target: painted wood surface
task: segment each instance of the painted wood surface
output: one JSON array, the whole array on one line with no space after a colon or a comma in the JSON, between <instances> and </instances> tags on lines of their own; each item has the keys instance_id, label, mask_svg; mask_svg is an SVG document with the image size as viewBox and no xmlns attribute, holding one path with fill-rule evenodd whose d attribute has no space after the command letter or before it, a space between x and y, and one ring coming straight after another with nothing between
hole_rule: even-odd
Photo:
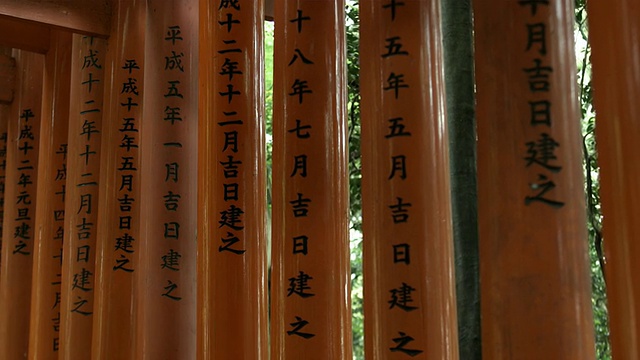
<instances>
[{"instance_id":1,"label":"painted wood surface","mask_svg":"<svg viewBox=\"0 0 640 360\"><path fill-rule=\"evenodd\" d=\"M40 131L40 147L37 190L38 198L35 209L35 234L30 321L29 358L35 360L58 359L60 344L61 276L64 230L65 199L64 195L67 176L67 149L71 70L72 34L58 31L52 34L50 50L45 57L42 103L42 115Z\"/></svg>"},{"instance_id":2,"label":"painted wood surface","mask_svg":"<svg viewBox=\"0 0 640 360\"><path fill-rule=\"evenodd\" d=\"M136 358L152 360L166 358L196 358L196 310L197 192L197 131L198 121L197 76L198 43L197 0L163 1L165 0L148 1L145 43L143 112L140 139L141 170L139 180L142 185L140 198L141 214L141 245L139 257L137 288L138 328L136 336Z\"/></svg>"},{"instance_id":3,"label":"painted wood surface","mask_svg":"<svg viewBox=\"0 0 640 360\"><path fill-rule=\"evenodd\" d=\"M444 81L439 9L439 1L402 2L360 1L361 33L360 56L370 60L361 62L362 161L365 333L365 352L373 359L403 359L409 357L432 359L458 359L456 308L453 267L453 248L450 198L448 137L444 101Z\"/></svg>"},{"instance_id":4,"label":"painted wood surface","mask_svg":"<svg viewBox=\"0 0 640 360\"><path fill-rule=\"evenodd\" d=\"M637 120L640 104L637 100L640 93L640 85L637 80L640 75L638 39L640 35L640 4L634 1L620 1L612 3L598 0L588 2L593 80L593 99L596 113L596 135L600 173L600 195L602 204L605 271L612 354L614 359L631 359L640 358L640 278L636 275L640 265L640 224L637 220L640 213L638 186L640 158L636 147L640 132L640 125Z\"/></svg>"},{"instance_id":5,"label":"painted wood surface","mask_svg":"<svg viewBox=\"0 0 640 360\"><path fill-rule=\"evenodd\" d=\"M274 93L273 136L273 193L271 300L271 356L275 359L346 359L352 357L350 294L350 274L348 228L348 191L346 127L345 32L344 1L326 2L301 0L297 1L275 1Z\"/></svg>"},{"instance_id":6,"label":"painted wood surface","mask_svg":"<svg viewBox=\"0 0 640 360\"><path fill-rule=\"evenodd\" d=\"M29 323L33 256L36 236L35 219L36 214L40 123L41 119L43 70L44 66L44 56L15 50L12 55L16 59L17 69L16 96L9 110L7 131L6 162L5 182L2 236L2 256L0 272L0 359L26 359L29 345Z\"/></svg>"},{"instance_id":7,"label":"painted wood surface","mask_svg":"<svg viewBox=\"0 0 640 360\"><path fill-rule=\"evenodd\" d=\"M98 216L98 232L96 247L96 287L92 343L92 359L119 360L132 359L135 352L137 309L137 258L142 242L140 236L140 197L142 185L140 179L141 164L139 150L143 106L142 99L144 92L144 53L146 17L146 2L138 0L119 1L114 9L112 29L105 63L105 96L104 119L101 131L102 141L100 184L100 210Z\"/></svg>"},{"instance_id":8,"label":"painted wood surface","mask_svg":"<svg viewBox=\"0 0 640 360\"><path fill-rule=\"evenodd\" d=\"M94 298L96 283L96 253L97 223L99 208L100 155L101 151L102 124L104 111L103 100L105 77L105 64L106 44L105 40L74 34L71 69L71 96L69 120L67 156L67 183L65 189L65 225L63 250L60 352L59 360L86 359L91 350L94 313Z\"/></svg>"},{"instance_id":9,"label":"painted wood surface","mask_svg":"<svg viewBox=\"0 0 640 360\"><path fill-rule=\"evenodd\" d=\"M576 89L574 44L573 39L574 19L573 0L544 1L515 1L503 4L501 11L496 11L495 1L474 1L475 14L478 150L478 198L483 359L594 359L594 342L584 200L580 127Z\"/></svg>"},{"instance_id":10,"label":"painted wood surface","mask_svg":"<svg viewBox=\"0 0 640 360\"><path fill-rule=\"evenodd\" d=\"M0 15L14 18L30 23L34 23L51 27L63 28L69 30L88 35L95 35L105 37L109 35L109 29L111 18L111 8L112 4L120 0L66 0L62 1L40 0L3 0L0 4Z\"/></svg>"},{"instance_id":11,"label":"painted wood surface","mask_svg":"<svg viewBox=\"0 0 640 360\"><path fill-rule=\"evenodd\" d=\"M198 231L199 253L199 292L198 359L252 358L259 359L268 357L267 335L268 321L267 307L266 188L263 47L263 1L242 2L200 0L199 115Z\"/></svg>"}]
</instances>

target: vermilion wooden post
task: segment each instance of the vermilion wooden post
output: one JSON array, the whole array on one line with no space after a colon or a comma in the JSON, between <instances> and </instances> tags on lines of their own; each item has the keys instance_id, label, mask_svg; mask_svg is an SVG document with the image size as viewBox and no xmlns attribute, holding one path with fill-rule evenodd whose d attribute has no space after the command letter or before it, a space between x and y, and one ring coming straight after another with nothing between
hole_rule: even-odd
<instances>
[{"instance_id":1,"label":"vermilion wooden post","mask_svg":"<svg viewBox=\"0 0 640 360\"><path fill-rule=\"evenodd\" d=\"M96 278L96 293L94 312L92 358L105 360L132 359L135 351L137 302L136 297L137 256L142 242L140 236L140 190L142 185L140 179L141 164L139 150L143 106L144 54L146 19L146 1L134 0L115 1L111 36L108 42L105 81L105 107L102 131L102 151L100 181L100 209L98 223Z\"/></svg>"},{"instance_id":2,"label":"vermilion wooden post","mask_svg":"<svg viewBox=\"0 0 640 360\"><path fill-rule=\"evenodd\" d=\"M0 47L0 88L1 86L0 95L0 103L5 104L11 104L14 98L15 82L16 72L15 59L11 57L11 49L6 47Z\"/></svg>"},{"instance_id":3,"label":"vermilion wooden post","mask_svg":"<svg viewBox=\"0 0 640 360\"><path fill-rule=\"evenodd\" d=\"M451 216L447 125L445 116L443 67L439 9L439 1L418 1L395 2L363 0L360 4L361 30L361 73L363 228L364 253L365 351L368 359L402 359L415 356L427 359L458 359L455 289Z\"/></svg>"},{"instance_id":4,"label":"vermilion wooden post","mask_svg":"<svg viewBox=\"0 0 640 360\"><path fill-rule=\"evenodd\" d=\"M5 184L7 141L7 128L10 115L10 105L14 97L16 69L15 64L15 60L11 55L12 51L10 48L0 47L0 55L2 59L0 66L0 72L2 72L2 83L3 87L11 88L10 92L5 90L0 97L0 234L2 227L4 202ZM0 272L2 268L1 264L2 258L2 239L0 235Z\"/></svg>"},{"instance_id":5,"label":"vermilion wooden post","mask_svg":"<svg viewBox=\"0 0 640 360\"><path fill-rule=\"evenodd\" d=\"M100 173L100 159L103 111L103 92L105 80L105 63L106 41L81 35L74 35L71 71L71 98L69 120L67 164L67 183L63 193L65 197L65 219L62 272L62 288L60 350L59 360L86 359L91 352L94 305L95 275L97 223L99 208L98 196Z\"/></svg>"},{"instance_id":6,"label":"vermilion wooden post","mask_svg":"<svg viewBox=\"0 0 640 360\"><path fill-rule=\"evenodd\" d=\"M495 1L479 0L474 2L476 58L478 146L478 185L483 358L495 360L506 359L594 359L594 347L583 186L580 128L576 90L573 32L574 23L573 0L503 2L497 12Z\"/></svg>"},{"instance_id":7,"label":"vermilion wooden post","mask_svg":"<svg viewBox=\"0 0 640 360\"><path fill-rule=\"evenodd\" d=\"M6 180L6 171L7 147L8 143L7 139L7 128L11 113L10 110L10 105L6 104L0 104L0 231L2 231L2 227L4 215L4 199ZM2 262L2 239L0 236L0 273L2 269L1 260Z\"/></svg>"},{"instance_id":8,"label":"vermilion wooden post","mask_svg":"<svg viewBox=\"0 0 640 360\"><path fill-rule=\"evenodd\" d=\"M8 122L3 226L2 259L0 273L0 359L26 359L28 351L31 285L34 245L37 230L34 226L36 207L36 195L40 125L41 118L42 90L44 56L20 51L14 51L13 55L16 59L17 67L16 95L11 106Z\"/></svg>"},{"instance_id":9,"label":"vermilion wooden post","mask_svg":"<svg viewBox=\"0 0 640 360\"><path fill-rule=\"evenodd\" d=\"M72 33L53 31L51 39L51 44L45 58L45 69L44 74L39 164L38 173L38 201L35 208L35 239L32 284L29 349L29 359L37 360L44 359L58 360L59 341L61 288L60 279L62 263L65 206L63 194L66 184L66 170L71 68Z\"/></svg>"},{"instance_id":10,"label":"vermilion wooden post","mask_svg":"<svg viewBox=\"0 0 640 360\"><path fill-rule=\"evenodd\" d=\"M351 319L349 289L348 188L345 103L346 99L344 0L326 2L302 0L298 1L275 1L275 8L273 195L273 229L271 333L271 356L275 359L347 359L352 357L351 340Z\"/></svg>"},{"instance_id":11,"label":"vermilion wooden post","mask_svg":"<svg viewBox=\"0 0 640 360\"><path fill-rule=\"evenodd\" d=\"M201 0L200 5L199 114L198 235L199 250L198 341L198 359L263 359L268 357L267 335L268 323L267 319L266 218L266 187L263 63L263 1L226 2Z\"/></svg>"},{"instance_id":12,"label":"vermilion wooden post","mask_svg":"<svg viewBox=\"0 0 640 360\"><path fill-rule=\"evenodd\" d=\"M148 11L146 31L144 69L144 96L140 104L144 109L140 131L140 144L141 168L138 180L142 186L140 198L135 200L141 207L140 242L137 290L137 359L194 359L196 352L196 279L197 172L198 144L197 130L198 122L197 76L198 0L180 0L174 1L154 0L147 2Z\"/></svg>"},{"instance_id":13,"label":"vermilion wooden post","mask_svg":"<svg viewBox=\"0 0 640 360\"><path fill-rule=\"evenodd\" d=\"M637 273L640 266L640 224L638 220L640 209L638 186L640 157L637 148L640 126L637 117L640 112L640 104L637 99L640 92L640 85L637 80L640 73L637 59L639 55L637 40L640 35L640 4L634 1L607 2L597 0L588 2L590 37L592 49L593 93L596 112L596 129L598 153L598 160L600 167L600 193L602 204L604 244L606 260L606 274L607 299L610 321L612 354L615 359L640 359L640 278Z\"/></svg>"}]
</instances>

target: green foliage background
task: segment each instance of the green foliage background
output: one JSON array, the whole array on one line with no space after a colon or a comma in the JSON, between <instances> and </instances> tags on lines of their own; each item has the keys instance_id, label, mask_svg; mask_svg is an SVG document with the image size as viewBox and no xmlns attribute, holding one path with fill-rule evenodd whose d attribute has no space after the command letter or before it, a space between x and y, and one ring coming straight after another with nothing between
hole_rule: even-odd
<instances>
[{"instance_id":1,"label":"green foliage background","mask_svg":"<svg viewBox=\"0 0 640 360\"><path fill-rule=\"evenodd\" d=\"M597 155L595 139L595 114L592 103L590 51L586 5L586 0L575 0L576 26L575 24L576 56L578 68L579 96L581 110L585 160L585 190L587 202L588 223L592 281L592 304L594 313L597 360L611 360L611 355L606 297L606 289L602 269L603 257L601 249L602 240L598 174ZM348 84L348 119L349 155L351 238L351 265L354 359L364 359L364 324L363 291L361 196L360 125L359 59L358 55L359 39L358 5L356 0L348 0L346 6L346 25ZM274 28L273 23L267 22L265 29L265 57L267 153L270 186L271 153L272 145L271 139L273 86L273 40ZM269 202L271 201L269 185Z\"/></svg>"},{"instance_id":2,"label":"green foliage background","mask_svg":"<svg viewBox=\"0 0 640 360\"><path fill-rule=\"evenodd\" d=\"M611 360L611 354L606 296L606 286L603 273L604 263L604 257L602 249L601 215L599 192L599 169L597 161L597 155L595 133L595 114L592 95L590 49L587 10L587 0L575 0L575 19L576 58L578 69L579 95L584 151L585 181L585 189L587 206L589 242L589 255L591 262L592 290L592 305L594 316L597 360Z\"/></svg>"}]
</instances>

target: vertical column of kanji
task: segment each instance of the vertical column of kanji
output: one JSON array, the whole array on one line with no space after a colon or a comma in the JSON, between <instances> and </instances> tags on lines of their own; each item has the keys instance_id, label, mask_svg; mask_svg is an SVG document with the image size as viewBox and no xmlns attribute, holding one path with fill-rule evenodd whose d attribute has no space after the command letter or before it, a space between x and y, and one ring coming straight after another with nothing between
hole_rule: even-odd
<instances>
[{"instance_id":1,"label":"vertical column of kanji","mask_svg":"<svg viewBox=\"0 0 640 360\"><path fill-rule=\"evenodd\" d=\"M141 240L144 245L140 247L138 283L138 323L137 358L144 359L178 358L191 359L196 357L196 260L197 191L197 80L198 0L154 0L148 2L145 48L145 85L143 122L147 126L140 131L141 177Z\"/></svg>"},{"instance_id":2,"label":"vertical column of kanji","mask_svg":"<svg viewBox=\"0 0 640 360\"><path fill-rule=\"evenodd\" d=\"M521 0L502 3L500 11L496 11L496 1L480 0L474 2L475 16L478 141L478 174L481 293L483 359L594 359L593 325L590 302L590 283L587 250L579 119L577 103L573 38L573 0Z\"/></svg>"},{"instance_id":3,"label":"vertical column of kanji","mask_svg":"<svg viewBox=\"0 0 640 360\"><path fill-rule=\"evenodd\" d=\"M373 359L400 359L417 356L427 359L458 359L453 266L453 256L447 131L444 102L444 86L440 24L440 3L436 0L429 1L363 0L360 4L361 26L361 56L363 207L365 283L365 340L367 356Z\"/></svg>"},{"instance_id":4,"label":"vertical column of kanji","mask_svg":"<svg viewBox=\"0 0 640 360\"><path fill-rule=\"evenodd\" d=\"M61 291L60 279L62 260L64 225L64 212L65 208L63 195L66 183L66 169L71 65L72 33L54 31L52 35L50 49L45 58L40 146L37 189L38 199L35 210L35 240L31 305L29 359L58 359Z\"/></svg>"},{"instance_id":5,"label":"vertical column of kanji","mask_svg":"<svg viewBox=\"0 0 640 360\"><path fill-rule=\"evenodd\" d=\"M67 179L65 201L65 219L62 273L62 290L60 344L60 359L85 359L91 351L95 280L96 244L96 228L98 209L98 187L100 164L101 130L103 112L104 72L106 45L105 40L74 34L71 73L71 97L69 120L67 166Z\"/></svg>"},{"instance_id":6,"label":"vertical column of kanji","mask_svg":"<svg viewBox=\"0 0 640 360\"><path fill-rule=\"evenodd\" d=\"M637 60L639 55L637 40L640 35L640 4L635 1L606 2L593 0L588 2L590 35L592 50L594 106L597 112L597 123L596 130L600 171L600 194L602 202L604 243L606 258L606 276L608 312L610 317L612 354L615 359L640 359L640 278L636 272L640 267L640 215L640 196L637 192L638 187L640 156L637 150L640 128L637 117L640 112L640 85L636 80L640 74Z\"/></svg>"},{"instance_id":7,"label":"vertical column of kanji","mask_svg":"<svg viewBox=\"0 0 640 360\"><path fill-rule=\"evenodd\" d=\"M99 230L97 239L96 288L94 315L92 355L94 359L129 359L133 358L136 326L135 277L137 251L140 245L140 174L139 141L140 137L143 89L144 53L144 38L146 22L146 1L126 0L115 3L106 67L105 108L102 132L102 147L109 150L101 153L100 194Z\"/></svg>"},{"instance_id":8,"label":"vertical column of kanji","mask_svg":"<svg viewBox=\"0 0 640 360\"><path fill-rule=\"evenodd\" d=\"M17 64L16 90L10 113L7 132L7 143L3 230L2 259L0 274L0 359L25 359L28 351L30 304L34 242L36 231L34 225L36 205L37 173L39 149L39 139L42 97L42 86L44 59L42 55L15 50L13 54Z\"/></svg>"},{"instance_id":9,"label":"vertical column of kanji","mask_svg":"<svg viewBox=\"0 0 640 360\"><path fill-rule=\"evenodd\" d=\"M275 41L274 98L273 229L272 334L272 356L277 359L351 359L351 319L349 295L348 188L345 103L346 98L345 69L344 0L328 2L301 0L297 1L277 1L275 5L276 37Z\"/></svg>"},{"instance_id":10,"label":"vertical column of kanji","mask_svg":"<svg viewBox=\"0 0 640 360\"><path fill-rule=\"evenodd\" d=\"M201 0L200 5L200 75L199 194L199 296L199 334L198 359L231 358L261 359L267 357L267 303L265 217L266 213L265 162L265 131L263 113L264 88L262 44L264 13L262 0Z\"/></svg>"}]
</instances>

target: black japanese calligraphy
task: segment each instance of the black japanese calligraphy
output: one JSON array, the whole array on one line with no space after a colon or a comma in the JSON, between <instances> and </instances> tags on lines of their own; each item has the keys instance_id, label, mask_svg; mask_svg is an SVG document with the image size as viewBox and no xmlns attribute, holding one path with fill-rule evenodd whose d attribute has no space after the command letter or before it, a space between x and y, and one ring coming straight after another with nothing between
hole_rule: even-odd
<instances>
[{"instance_id":1,"label":"black japanese calligraphy","mask_svg":"<svg viewBox=\"0 0 640 360\"><path fill-rule=\"evenodd\" d=\"M311 288L308 283L308 281L314 279L303 271L299 271L299 274L296 276L288 279L289 281L289 286L287 296L290 296L294 294L302 298L306 298L311 297L316 295L307 291L312 289Z\"/></svg>"},{"instance_id":2,"label":"black japanese calligraphy","mask_svg":"<svg viewBox=\"0 0 640 360\"><path fill-rule=\"evenodd\" d=\"M392 340L397 346L390 348L390 352L401 352L412 357L422 354L423 350L413 349L407 349L406 346L411 342L415 341L415 339L403 332L399 331L399 337L393 338Z\"/></svg>"},{"instance_id":3,"label":"black japanese calligraphy","mask_svg":"<svg viewBox=\"0 0 640 360\"><path fill-rule=\"evenodd\" d=\"M390 290L391 296L391 300L387 301L390 305L389 309L398 308L403 310L407 312L412 311L417 309L418 307L409 305L414 302L411 295L416 289L407 284L403 282L401 286Z\"/></svg>"},{"instance_id":4,"label":"black japanese calligraphy","mask_svg":"<svg viewBox=\"0 0 640 360\"><path fill-rule=\"evenodd\" d=\"M295 316L295 320L292 324L291 322L290 325L293 329L286 332L290 336L295 335L301 337L305 339L309 339L315 336L316 335L311 333L305 332L300 331L310 323L298 316Z\"/></svg>"}]
</instances>

